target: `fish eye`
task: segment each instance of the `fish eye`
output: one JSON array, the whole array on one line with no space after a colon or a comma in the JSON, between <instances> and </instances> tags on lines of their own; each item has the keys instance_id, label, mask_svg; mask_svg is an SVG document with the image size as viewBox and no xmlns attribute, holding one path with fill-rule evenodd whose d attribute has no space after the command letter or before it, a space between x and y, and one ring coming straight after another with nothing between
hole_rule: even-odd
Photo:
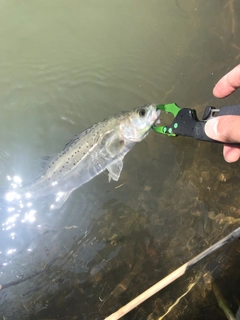
<instances>
[{"instance_id":1,"label":"fish eye","mask_svg":"<svg viewBox=\"0 0 240 320\"><path fill-rule=\"evenodd\" d=\"M140 109L138 112L138 113L140 117L144 117L146 114L146 110L144 109Z\"/></svg>"}]
</instances>

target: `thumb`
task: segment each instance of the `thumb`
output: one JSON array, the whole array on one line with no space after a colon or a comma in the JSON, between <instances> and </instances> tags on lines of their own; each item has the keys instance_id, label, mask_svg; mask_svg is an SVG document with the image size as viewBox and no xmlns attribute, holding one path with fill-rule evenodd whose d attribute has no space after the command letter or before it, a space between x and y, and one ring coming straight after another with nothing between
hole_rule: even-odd
<instances>
[{"instance_id":1,"label":"thumb","mask_svg":"<svg viewBox=\"0 0 240 320\"><path fill-rule=\"evenodd\" d=\"M240 143L240 116L236 116L228 115L226 116L219 116L215 118L208 121L207 122L205 126L205 132L207 136L215 140L228 143Z\"/></svg>"}]
</instances>

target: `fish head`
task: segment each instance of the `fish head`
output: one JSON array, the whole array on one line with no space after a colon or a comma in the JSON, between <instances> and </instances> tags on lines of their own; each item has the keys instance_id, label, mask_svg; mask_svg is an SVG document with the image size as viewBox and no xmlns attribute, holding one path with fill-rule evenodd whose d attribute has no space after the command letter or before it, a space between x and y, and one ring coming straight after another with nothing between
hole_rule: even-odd
<instances>
[{"instance_id":1,"label":"fish head","mask_svg":"<svg viewBox=\"0 0 240 320\"><path fill-rule=\"evenodd\" d=\"M126 139L131 141L136 142L143 140L149 132L152 126L155 123L161 111L156 109L156 104L147 104L142 107L137 108L130 112L127 119L126 120L122 122L121 127L122 136Z\"/></svg>"}]
</instances>

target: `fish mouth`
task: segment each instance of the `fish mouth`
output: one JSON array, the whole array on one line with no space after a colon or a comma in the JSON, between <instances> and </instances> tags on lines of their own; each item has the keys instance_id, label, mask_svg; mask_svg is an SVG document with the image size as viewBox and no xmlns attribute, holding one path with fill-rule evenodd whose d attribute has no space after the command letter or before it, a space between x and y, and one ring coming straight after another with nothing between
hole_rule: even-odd
<instances>
[{"instance_id":1,"label":"fish mouth","mask_svg":"<svg viewBox=\"0 0 240 320\"><path fill-rule=\"evenodd\" d=\"M155 118L154 116L155 120L154 118L154 123L153 124L155 125L160 123L160 119L157 118L160 116L161 110L157 109L159 110L156 110L156 114L157 114Z\"/></svg>"}]
</instances>

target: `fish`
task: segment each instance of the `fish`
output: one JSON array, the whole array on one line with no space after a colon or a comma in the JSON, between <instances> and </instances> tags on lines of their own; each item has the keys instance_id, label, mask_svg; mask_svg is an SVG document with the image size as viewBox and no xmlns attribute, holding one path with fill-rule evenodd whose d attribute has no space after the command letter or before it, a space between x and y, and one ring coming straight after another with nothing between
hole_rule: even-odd
<instances>
[{"instance_id":1,"label":"fish","mask_svg":"<svg viewBox=\"0 0 240 320\"><path fill-rule=\"evenodd\" d=\"M104 171L108 171L109 180L118 181L123 167L123 160L125 156L133 147L136 143L141 141L147 136L160 113L155 104L147 104L129 111L124 111L111 116L104 120L91 126L68 142L60 153L42 158L42 174L32 183L28 185L20 187L6 194L6 200L15 202L19 201L21 204L23 200L41 198L50 195L55 196L55 201L51 204L50 209L59 209L66 201L72 192Z\"/></svg>"}]
</instances>

